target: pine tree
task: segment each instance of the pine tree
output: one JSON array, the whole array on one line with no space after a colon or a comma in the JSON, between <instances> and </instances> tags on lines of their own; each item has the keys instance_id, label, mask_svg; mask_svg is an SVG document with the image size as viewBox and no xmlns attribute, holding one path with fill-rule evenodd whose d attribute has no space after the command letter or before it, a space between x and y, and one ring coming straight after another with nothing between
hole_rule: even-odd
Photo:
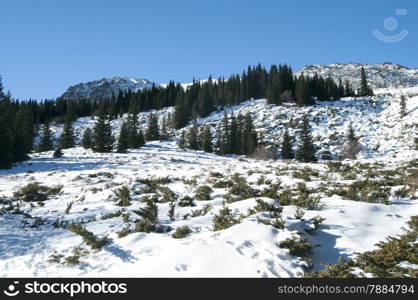
<instances>
[{"instance_id":1,"label":"pine tree","mask_svg":"<svg viewBox=\"0 0 418 300\"><path fill-rule=\"evenodd\" d=\"M357 155L360 150L359 138L356 136L353 128L351 124L350 124L348 129L347 136L346 147L345 152L345 156L348 158L352 159L356 158Z\"/></svg>"},{"instance_id":2,"label":"pine tree","mask_svg":"<svg viewBox=\"0 0 418 300\"><path fill-rule=\"evenodd\" d=\"M296 92L295 90L296 98L296 103L300 106L311 105L315 104L315 102L312 96L312 92L310 84L308 79L304 77L303 73L297 80L296 85Z\"/></svg>"},{"instance_id":3,"label":"pine tree","mask_svg":"<svg viewBox=\"0 0 418 300\"><path fill-rule=\"evenodd\" d=\"M38 152L40 152L49 151L53 149L52 134L50 130L49 123L49 121L47 120L44 125L41 132L40 141L37 148Z\"/></svg>"},{"instance_id":4,"label":"pine tree","mask_svg":"<svg viewBox=\"0 0 418 300\"><path fill-rule=\"evenodd\" d=\"M1 76L0 78L0 123L2 127L0 131L0 169L6 168L10 168L12 163L14 160L14 138L13 129L11 128L10 117L10 103L5 99L5 95L2 93Z\"/></svg>"},{"instance_id":5,"label":"pine tree","mask_svg":"<svg viewBox=\"0 0 418 300\"><path fill-rule=\"evenodd\" d=\"M53 157L56 158L61 158L63 155L63 153L60 146L58 146L55 150L53 154Z\"/></svg>"},{"instance_id":6,"label":"pine tree","mask_svg":"<svg viewBox=\"0 0 418 300\"><path fill-rule=\"evenodd\" d=\"M196 123L194 122L192 127L189 130L187 136L187 142L188 148L192 149L193 150L197 150L199 149L198 136L198 129Z\"/></svg>"},{"instance_id":7,"label":"pine tree","mask_svg":"<svg viewBox=\"0 0 418 300\"><path fill-rule=\"evenodd\" d=\"M27 106L21 106L18 111L16 115L14 130L14 160L19 161L24 160L28 158L27 154L31 152L33 145L34 135L35 131L32 112L30 110Z\"/></svg>"},{"instance_id":8,"label":"pine tree","mask_svg":"<svg viewBox=\"0 0 418 300\"><path fill-rule=\"evenodd\" d=\"M359 96L373 96L373 91L369 86L367 80L367 79L364 68L362 65L361 72L361 83L359 92Z\"/></svg>"},{"instance_id":9,"label":"pine tree","mask_svg":"<svg viewBox=\"0 0 418 300\"><path fill-rule=\"evenodd\" d=\"M84 131L84 132L81 144L83 148L88 149L92 148L93 144L93 139L92 132L90 128L86 128Z\"/></svg>"},{"instance_id":10,"label":"pine tree","mask_svg":"<svg viewBox=\"0 0 418 300\"><path fill-rule=\"evenodd\" d=\"M111 125L106 114L105 106L102 104L100 109L98 118L95 124L93 136L93 151L98 152L106 153L107 152L111 152L113 148L114 139L112 135Z\"/></svg>"},{"instance_id":11,"label":"pine tree","mask_svg":"<svg viewBox=\"0 0 418 300\"><path fill-rule=\"evenodd\" d=\"M302 121L301 131L299 144L296 153L296 159L303 162L314 162L316 161L315 152L315 147L312 140L311 129L309 122L309 121L306 115L304 115Z\"/></svg>"},{"instance_id":12,"label":"pine tree","mask_svg":"<svg viewBox=\"0 0 418 300\"><path fill-rule=\"evenodd\" d=\"M279 72L276 65L273 64L270 69L268 80L267 95L267 103L270 104L274 104L276 105L280 104L280 94L281 90L279 78Z\"/></svg>"},{"instance_id":13,"label":"pine tree","mask_svg":"<svg viewBox=\"0 0 418 300\"><path fill-rule=\"evenodd\" d=\"M59 144L61 149L66 149L71 148L75 146L75 140L74 131L72 125L71 116L67 115L64 124L63 132L62 133L59 140Z\"/></svg>"},{"instance_id":14,"label":"pine tree","mask_svg":"<svg viewBox=\"0 0 418 300\"><path fill-rule=\"evenodd\" d=\"M159 140L160 139L160 135L158 123L158 119L155 114L151 114L149 117L148 124L148 126L145 137L147 141Z\"/></svg>"},{"instance_id":15,"label":"pine tree","mask_svg":"<svg viewBox=\"0 0 418 300\"><path fill-rule=\"evenodd\" d=\"M402 119L406 114L406 99L405 95L401 95L400 102L400 115Z\"/></svg>"},{"instance_id":16,"label":"pine tree","mask_svg":"<svg viewBox=\"0 0 418 300\"><path fill-rule=\"evenodd\" d=\"M294 153L292 149L293 139L290 135L287 127L283 135L282 148L281 152L283 160L284 159L293 159L294 157Z\"/></svg>"},{"instance_id":17,"label":"pine tree","mask_svg":"<svg viewBox=\"0 0 418 300\"><path fill-rule=\"evenodd\" d=\"M252 154L255 150L258 144L258 140L257 133L254 126L252 118L250 113L247 113L244 118L244 123L242 135L243 135L242 150L243 154Z\"/></svg>"},{"instance_id":18,"label":"pine tree","mask_svg":"<svg viewBox=\"0 0 418 300\"><path fill-rule=\"evenodd\" d=\"M213 152L212 143L212 136L211 131L209 125L205 126L205 127L203 131L202 140L202 150L209 153Z\"/></svg>"},{"instance_id":19,"label":"pine tree","mask_svg":"<svg viewBox=\"0 0 418 300\"><path fill-rule=\"evenodd\" d=\"M136 144L137 147L135 148L140 148L144 146L145 145L145 141L144 136L142 130L139 130L137 135Z\"/></svg>"},{"instance_id":20,"label":"pine tree","mask_svg":"<svg viewBox=\"0 0 418 300\"><path fill-rule=\"evenodd\" d=\"M120 153L125 153L129 147L129 123L125 122L126 123L123 123L121 127L117 145L117 152Z\"/></svg>"}]
</instances>

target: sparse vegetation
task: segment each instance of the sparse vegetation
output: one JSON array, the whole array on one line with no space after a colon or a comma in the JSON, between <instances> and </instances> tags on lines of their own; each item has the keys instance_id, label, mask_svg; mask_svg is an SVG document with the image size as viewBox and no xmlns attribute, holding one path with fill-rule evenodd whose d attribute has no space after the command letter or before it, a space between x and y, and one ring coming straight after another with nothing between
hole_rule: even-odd
<instances>
[{"instance_id":1,"label":"sparse vegetation","mask_svg":"<svg viewBox=\"0 0 418 300\"><path fill-rule=\"evenodd\" d=\"M48 196L56 195L60 193L63 187L64 186L59 186L51 187L43 186L36 182L30 183L22 187L15 191L13 195L16 200L20 200L26 202L38 202L47 200Z\"/></svg>"}]
</instances>

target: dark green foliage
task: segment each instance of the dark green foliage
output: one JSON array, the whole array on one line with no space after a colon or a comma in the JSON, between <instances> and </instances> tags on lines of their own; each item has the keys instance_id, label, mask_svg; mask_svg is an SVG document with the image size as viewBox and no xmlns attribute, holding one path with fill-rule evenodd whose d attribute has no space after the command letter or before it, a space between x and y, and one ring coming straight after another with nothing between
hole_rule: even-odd
<instances>
[{"instance_id":1,"label":"dark green foliage","mask_svg":"<svg viewBox=\"0 0 418 300\"><path fill-rule=\"evenodd\" d=\"M202 150L206 152L213 152L212 142L212 138L211 131L209 126L205 126L204 130L203 131L201 141L202 139Z\"/></svg>"},{"instance_id":2,"label":"dark green foliage","mask_svg":"<svg viewBox=\"0 0 418 300\"><path fill-rule=\"evenodd\" d=\"M98 118L95 124L93 138L93 147L92 149L96 152L101 152L103 153L107 152L111 152L113 148L114 139L112 133L111 127L105 108L104 104L102 104L100 109Z\"/></svg>"},{"instance_id":3,"label":"dark green foliage","mask_svg":"<svg viewBox=\"0 0 418 300\"><path fill-rule=\"evenodd\" d=\"M33 146L34 134L35 134L33 116L31 110L25 106L21 106L17 112L15 121L14 130L15 133L13 147L14 161L19 161L24 160L28 158L27 154L31 152Z\"/></svg>"},{"instance_id":4,"label":"dark green foliage","mask_svg":"<svg viewBox=\"0 0 418 300\"><path fill-rule=\"evenodd\" d=\"M140 216L142 217L142 219L137 221L135 225L135 231L138 232L149 232L154 231L158 222L158 208L154 201L150 198L145 199L146 203L146 207L134 212Z\"/></svg>"},{"instance_id":5,"label":"dark green foliage","mask_svg":"<svg viewBox=\"0 0 418 300\"><path fill-rule=\"evenodd\" d=\"M178 205L182 207L192 206L194 205L193 202L193 198L190 197L186 195L187 196L182 197L179 202Z\"/></svg>"},{"instance_id":6,"label":"dark green foliage","mask_svg":"<svg viewBox=\"0 0 418 300\"><path fill-rule=\"evenodd\" d=\"M293 142L293 138L291 137L287 128L286 129L283 136L282 147L281 152L283 160L284 159L293 159L294 157L294 153L292 147Z\"/></svg>"},{"instance_id":7,"label":"dark green foliage","mask_svg":"<svg viewBox=\"0 0 418 300\"><path fill-rule=\"evenodd\" d=\"M75 142L74 131L72 126L72 122L71 117L67 115L65 120L64 125L63 131L59 139L59 145L61 149L65 149L74 147L75 146Z\"/></svg>"},{"instance_id":8,"label":"dark green foliage","mask_svg":"<svg viewBox=\"0 0 418 300\"><path fill-rule=\"evenodd\" d=\"M194 150L198 150L199 149L198 132L198 128L195 122L194 122L192 127L189 130L187 134L187 147L190 149Z\"/></svg>"},{"instance_id":9,"label":"dark green foliage","mask_svg":"<svg viewBox=\"0 0 418 300\"><path fill-rule=\"evenodd\" d=\"M219 210L218 214L215 215L213 219L213 230L216 231L226 229L240 222L240 217L237 216L237 214L232 212L228 207L224 206L223 208Z\"/></svg>"},{"instance_id":10,"label":"dark green foliage","mask_svg":"<svg viewBox=\"0 0 418 300\"><path fill-rule=\"evenodd\" d=\"M156 115L155 114L151 114L149 117L147 130L146 132L145 139L148 141L160 140L160 135L158 123L158 119Z\"/></svg>"},{"instance_id":11,"label":"dark green foliage","mask_svg":"<svg viewBox=\"0 0 418 300\"><path fill-rule=\"evenodd\" d=\"M93 249L99 250L104 246L109 243L109 241L106 237L102 238L97 237L91 232L81 225L80 224L72 223L66 228L76 234L80 235L83 239L84 242Z\"/></svg>"},{"instance_id":12,"label":"dark green foliage","mask_svg":"<svg viewBox=\"0 0 418 300\"><path fill-rule=\"evenodd\" d=\"M54 152L53 155L54 158L61 158L63 155L63 153L60 147L57 147Z\"/></svg>"},{"instance_id":13,"label":"dark green foliage","mask_svg":"<svg viewBox=\"0 0 418 300\"><path fill-rule=\"evenodd\" d=\"M197 200L210 200L211 198L211 194L213 193L213 189L209 186L205 185L200 185L196 190L194 198Z\"/></svg>"},{"instance_id":14,"label":"dark green foliage","mask_svg":"<svg viewBox=\"0 0 418 300\"><path fill-rule=\"evenodd\" d=\"M359 138L355 135L354 130L351 124L350 125L347 133L346 144L345 153L344 153L346 158L355 159L357 155L360 150Z\"/></svg>"},{"instance_id":15,"label":"dark green foliage","mask_svg":"<svg viewBox=\"0 0 418 300\"><path fill-rule=\"evenodd\" d=\"M129 147L130 145L130 139L129 124L126 122L122 124L119 135L117 145L117 152L120 153L125 153Z\"/></svg>"},{"instance_id":16,"label":"dark green foliage","mask_svg":"<svg viewBox=\"0 0 418 300\"><path fill-rule=\"evenodd\" d=\"M81 144L83 148L88 149L92 148L93 144L93 137L92 132L90 128L86 128L84 131L84 132Z\"/></svg>"},{"instance_id":17,"label":"dark green foliage","mask_svg":"<svg viewBox=\"0 0 418 300\"><path fill-rule=\"evenodd\" d=\"M130 200L131 200L129 188L127 186L123 186L114 191L114 193L118 201L117 204L119 206L127 206L131 205Z\"/></svg>"},{"instance_id":18,"label":"dark green foliage","mask_svg":"<svg viewBox=\"0 0 418 300\"><path fill-rule=\"evenodd\" d=\"M49 197L47 196L52 196L57 194L61 192L62 186L49 187L41 185L36 182L35 183L31 183L18 189L17 191L13 193L13 197L17 200L20 200L26 202L35 202L44 201Z\"/></svg>"},{"instance_id":19,"label":"dark green foliage","mask_svg":"<svg viewBox=\"0 0 418 300\"><path fill-rule=\"evenodd\" d=\"M310 124L309 126L309 121L306 115L304 115L302 120L301 135L300 133L298 148L296 152L296 159L303 162L316 162L317 158L316 160L315 154L316 152L315 147L312 140L311 129Z\"/></svg>"},{"instance_id":20,"label":"dark green foliage","mask_svg":"<svg viewBox=\"0 0 418 300\"><path fill-rule=\"evenodd\" d=\"M40 137L40 141L37 148L38 152L40 152L49 151L53 149L52 134L50 130L49 123L47 120L46 122L43 126L43 128Z\"/></svg>"},{"instance_id":21,"label":"dark green foliage","mask_svg":"<svg viewBox=\"0 0 418 300\"><path fill-rule=\"evenodd\" d=\"M308 257L312 251L312 247L308 239L307 239L303 237L299 237L297 238L290 238L280 242L279 247L289 249L290 254L300 257Z\"/></svg>"},{"instance_id":22,"label":"dark green foliage","mask_svg":"<svg viewBox=\"0 0 418 300\"><path fill-rule=\"evenodd\" d=\"M173 238L180 239L186 237L190 232L190 230L188 226L181 226L183 227L178 227L172 235Z\"/></svg>"},{"instance_id":23,"label":"dark green foliage","mask_svg":"<svg viewBox=\"0 0 418 300\"><path fill-rule=\"evenodd\" d=\"M358 94L358 96L373 96L373 91L371 87L369 87L367 80L367 79L364 68L363 66L361 69L361 83L360 88Z\"/></svg>"}]
</instances>

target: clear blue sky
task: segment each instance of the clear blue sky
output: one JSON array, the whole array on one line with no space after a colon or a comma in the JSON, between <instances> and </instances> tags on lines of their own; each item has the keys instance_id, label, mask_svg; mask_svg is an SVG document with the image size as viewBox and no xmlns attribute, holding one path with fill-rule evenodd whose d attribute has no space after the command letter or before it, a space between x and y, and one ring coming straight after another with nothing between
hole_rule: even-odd
<instances>
[{"instance_id":1,"label":"clear blue sky","mask_svg":"<svg viewBox=\"0 0 418 300\"><path fill-rule=\"evenodd\" d=\"M21 99L34 98L38 99L58 97L68 86L81 82L117 75L144 78L157 82L166 82L172 79L181 82L188 82L194 78L207 78L210 74L216 77L239 73L250 64L260 63L267 66L273 63L290 63L295 70L307 64L323 64L352 61L370 63L390 61L412 67L418 67L418 0L352 0L348 1L326 0L299 0L245 1L153 0L0 0L0 71L5 87L11 91L12 95ZM409 35L399 43L385 43L372 36L373 29L378 29L384 34L393 35L408 29ZM398 22L397 30L387 31L384 26L384 19L394 17ZM408 15L395 15L395 9L407 9Z\"/></svg>"}]
</instances>

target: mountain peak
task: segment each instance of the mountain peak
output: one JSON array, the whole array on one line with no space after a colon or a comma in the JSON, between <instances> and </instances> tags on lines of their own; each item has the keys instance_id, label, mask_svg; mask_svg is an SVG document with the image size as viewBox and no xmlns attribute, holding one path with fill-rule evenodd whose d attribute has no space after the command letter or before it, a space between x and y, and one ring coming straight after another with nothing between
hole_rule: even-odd
<instances>
[{"instance_id":1,"label":"mountain peak","mask_svg":"<svg viewBox=\"0 0 418 300\"><path fill-rule=\"evenodd\" d=\"M113 95L117 95L120 90L125 91L130 90L134 92L138 91L143 89L152 87L155 83L148 81L150 80L130 77L114 76L115 77L104 78L84 83L80 83L69 87L61 96L64 100L91 99L97 100L103 98L109 98Z\"/></svg>"}]
</instances>

